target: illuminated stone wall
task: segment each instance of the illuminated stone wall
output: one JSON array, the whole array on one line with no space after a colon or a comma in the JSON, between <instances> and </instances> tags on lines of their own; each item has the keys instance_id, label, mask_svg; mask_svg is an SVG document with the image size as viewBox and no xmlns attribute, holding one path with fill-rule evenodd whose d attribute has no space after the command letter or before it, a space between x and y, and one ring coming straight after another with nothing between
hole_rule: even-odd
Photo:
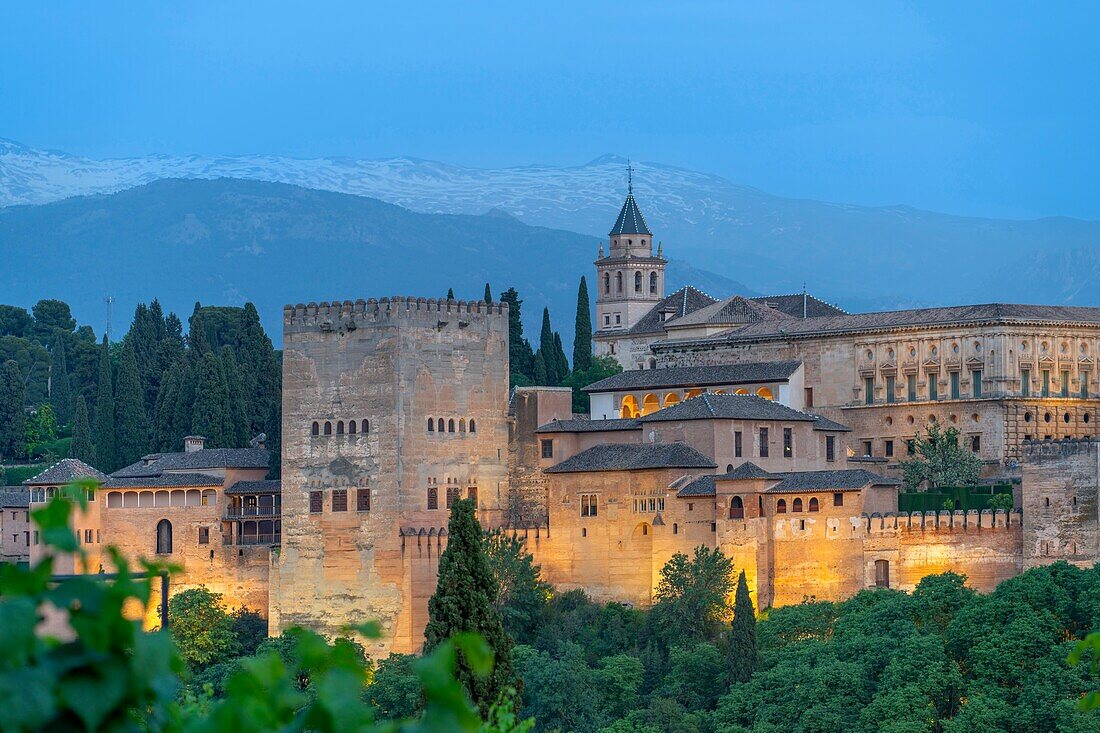
<instances>
[{"instance_id":1,"label":"illuminated stone wall","mask_svg":"<svg viewBox=\"0 0 1100 733\"><path fill-rule=\"evenodd\" d=\"M1024 564L1028 567L1064 560L1086 568L1100 560L1100 523L1097 516L1100 503L1100 446L1094 438L1081 440L1037 441L1025 443L1025 461L1023 466L1022 501L1025 520L1023 542Z\"/></svg>"}]
</instances>

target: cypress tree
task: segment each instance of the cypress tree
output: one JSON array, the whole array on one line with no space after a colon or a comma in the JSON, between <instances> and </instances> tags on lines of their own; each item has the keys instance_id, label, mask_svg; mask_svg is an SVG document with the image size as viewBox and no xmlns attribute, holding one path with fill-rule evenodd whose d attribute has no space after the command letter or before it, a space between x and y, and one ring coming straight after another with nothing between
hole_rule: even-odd
<instances>
[{"instance_id":1,"label":"cypress tree","mask_svg":"<svg viewBox=\"0 0 1100 733\"><path fill-rule=\"evenodd\" d=\"M447 299L450 300L454 300L455 298L453 288L449 288L447 294Z\"/></svg>"},{"instance_id":2,"label":"cypress tree","mask_svg":"<svg viewBox=\"0 0 1100 733\"><path fill-rule=\"evenodd\" d=\"M230 423L230 444L226 447L242 447L246 446L250 436L245 414L240 371L232 349L228 346L223 346L220 353L221 366L225 377L229 399L227 404Z\"/></svg>"},{"instance_id":3,"label":"cypress tree","mask_svg":"<svg viewBox=\"0 0 1100 733\"><path fill-rule=\"evenodd\" d=\"M0 369L0 460L23 457L25 450L26 426L24 409L26 397L25 385L21 371L16 360L7 360Z\"/></svg>"},{"instance_id":4,"label":"cypress tree","mask_svg":"<svg viewBox=\"0 0 1100 733\"><path fill-rule=\"evenodd\" d=\"M546 376L546 381L537 383L541 385L557 386L560 382L562 375L558 374L558 365L554 348L554 338L549 316L548 309L544 307L538 352L539 351L542 355Z\"/></svg>"},{"instance_id":5,"label":"cypress tree","mask_svg":"<svg viewBox=\"0 0 1100 733\"><path fill-rule=\"evenodd\" d=\"M162 380L153 415L153 442L154 450L165 452L173 450L177 440L183 437L176 421L176 410L179 398L181 374L184 366L177 363L168 370Z\"/></svg>"},{"instance_id":6,"label":"cypress tree","mask_svg":"<svg viewBox=\"0 0 1100 733\"><path fill-rule=\"evenodd\" d=\"M206 332L205 322L200 303L196 301L193 313L189 320L188 342L189 354L195 364L205 355L212 352Z\"/></svg>"},{"instance_id":7,"label":"cypress tree","mask_svg":"<svg viewBox=\"0 0 1100 733\"><path fill-rule=\"evenodd\" d=\"M235 357L240 370L242 404L244 412L246 432L252 435L265 432L271 435L277 428L269 423L273 405L280 400L279 381L279 367L272 343L262 327L257 310L252 303L246 303L242 317L239 339L235 353Z\"/></svg>"},{"instance_id":8,"label":"cypress tree","mask_svg":"<svg viewBox=\"0 0 1100 733\"><path fill-rule=\"evenodd\" d=\"M56 331L52 346L50 377L51 381L50 402L58 419L59 423L65 425L69 424L72 418L73 401L65 348L61 332Z\"/></svg>"},{"instance_id":9,"label":"cypress tree","mask_svg":"<svg viewBox=\"0 0 1100 733\"><path fill-rule=\"evenodd\" d=\"M549 378L546 363L542 349L540 349L535 353L534 360L534 366L532 378L536 386L550 386Z\"/></svg>"},{"instance_id":10,"label":"cypress tree","mask_svg":"<svg viewBox=\"0 0 1100 733\"><path fill-rule=\"evenodd\" d=\"M579 283L575 329L575 336L573 348L573 372L579 372L587 371L592 365L592 327L590 303L585 277L582 276Z\"/></svg>"},{"instance_id":11,"label":"cypress tree","mask_svg":"<svg viewBox=\"0 0 1100 733\"><path fill-rule=\"evenodd\" d=\"M178 450L182 448L182 438L190 433L194 414L195 390L195 380L198 366L192 366L190 359L180 363L179 380L179 386L173 412L172 424L174 429L171 434L172 450Z\"/></svg>"},{"instance_id":12,"label":"cypress tree","mask_svg":"<svg viewBox=\"0 0 1100 733\"><path fill-rule=\"evenodd\" d=\"M501 297L501 302L509 305L509 361L510 371L513 376L510 382L515 383L514 375L521 375L529 380L535 381L534 364L534 355L529 341L523 337L523 329L521 317L521 307L523 302L518 296L518 292L513 288L509 288Z\"/></svg>"},{"instance_id":13,"label":"cypress tree","mask_svg":"<svg viewBox=\"0 0 1100 733\"><path fill-rule=\"evenodd\" d=\"M757 668L759 659L756 638L756 620L744 570L739 575L735 596L734 615L731 625L728 666L731 683L748 682Z\"/></svg>"},{"instance_id":14,"label":"cypress tree","mask_svg":"<svg viewBox=\"0 0 1100 733\"><path fill-rule=\"evenodd\" d=\"M86 401L82 395L78 395L75 399L75 407L72 428L72 438L68 457L80 460L89 465L95 465L96 461L94 447L92 441Z\"/></svg>"},{"instance_id":15,"label":"cypress tree","mask_svg":"<svg viewBox=\"0 0 1100 733\"><path fill-rule=\"evenodd\" d=\"M94 433L97 468L106 473L112 472L118 468L116 461L116 435L113 372L110 360L109 345L105 334L101 346L96 405L95 428Z\"/></svg>"},{"instance_id":16,"label":"cypress tree","mask_svg":"<svg viewBox=\"0 0 1100 733\"><path fill-rule=\"evenodd\" d=\"M119 365L115 399L115 458L118 466L126 466L138 461L142 456L149 452L150 426L144 403L144 391L141 384L134 340L127 337L124 342Z\"/></svg>"},{"instance_id":17,"label":"cypress tree","mask_svg":"<svg viewBox=\"0 0 1100 733\"><path fill-rule=\"evenodd\" d=\"M194 405L191 429L192 434L206 436L206 447L215 448L233 447L233 427L229 404L230 399L225 375L220 360L209 350L200 358L194 379Z\"/></svg>"},{"instance_id":18,"label":"cypress tree","mask_svg":"<svg viewBox=\"0 0 1100 733\"><path fill-rule=\"evenodd\" d=\"M163 372L159 363L160 340L164 330L163 320L159 314L159 303L155 312L144 304L139 304L136 308L134 318L126 340L132 342L142 393L143 406L147 415L151 413L154 408L160 382Z\"/></svg>"},{"instance_id":19,"label":"cypress tree","mask_svg":"<svg viewBox=\"0 0 1100 733\"><path fill-rule=\"evenodd\" d=\"M554 386L560 386L569 374L569 363L564 351L560 333L554 332L554 356L556 364L557 380Z\"/></svg>"},{"instance_id":20,"label":"cypress tree","mask_svg":"<svg viewBox=\"0 0 1100 733\"><path fill-rule=\"evenodd\" d=\"M487 282L485 285L484 298L484 302L488 304L492 304L493 302L492 296L490 288L490 284Z\"/></svg>"},{"instance_id":21,"label":"cypress tree","mask_svg":"<svg viewBox=\"0 0 1100 733\"><path fill-rule=\"evenodd\" d=\"M425 653L429 652L455 634L469 632L480 634L494 652L493 671L485 678L475 677L461 653L456 666L456 675L484 717L489 708L508 687L516 687L518 682L512 666L513 640L504 630L502 617L496 605L499 586L490 569L484 550L485 541L482 529L475 516L474 502L470 499L457 501L452 507L448 529L448 545L440 558L437 587L428 604L429 618L425 631Z\"/></svg>"}]
</instances>

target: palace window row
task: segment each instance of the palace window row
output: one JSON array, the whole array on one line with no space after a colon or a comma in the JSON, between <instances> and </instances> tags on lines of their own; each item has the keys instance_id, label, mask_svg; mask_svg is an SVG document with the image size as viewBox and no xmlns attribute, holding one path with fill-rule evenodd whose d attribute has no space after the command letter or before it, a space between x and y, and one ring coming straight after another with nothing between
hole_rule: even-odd
<instances>
[{"instance_id":1,"label":"palace window row","mask_svg":"<svg viewBox=\"0 0 1100 733\"><path fill-rule=\"evenodd\" d=\"M429 417L427 420L426 432L434 434L442 434L447 433L456 434L476 433L477 429L476 420L472 418L468 421L464 418L457 419L453 418L445 419L441 417L435 418Z\"/></svg>"},{"instance_id":2,"label":"palace window row","mask_svg":"<svg viewBox=\"0 0 1100 733\"><path fill-rule=\"evenodd\" d=\"M353 419L346 422L342 420L332 421L313 421L311 427L311 436L347 435L365 434L369 433L370 427L369 420L365 419L357 421Z\"/></svg>"},{"instance_id":3,"label":"palace window row","mask_svg":"<svg viewBox=\"0 0 1100 733\"><path fill-rule=\"evenodd\" d=\"M334 513L348 512L349 502L349 494L347 489L331 489L330 494L330 511ZM355 508L356 512L371 512L371 490L365 487L354 489ZM309 494L309 513L314 514L323 513L325 503L323 490L311 490Z\"/></svg>"},{"instance_id":4,"label":"palace window row","mask_svg":"<svg viewBox=\"0 0 1100 733\"><path fill-rule=\"evenodd\" d=\"M940 371L928 371L926 375L927 401L938 401L940 397ZM978 399L984 396L982 384L983 374L981 369L970 370L970 391L967 397ZM952 370L947 376L950 399L962 399L961 372ZM863 403L867 405L875 404L876 379L873 374L863 377ZM895 375L885 375L884 403L890 404L897 403L897 384ZM919 401L917 374L906 374L906 397L909 402Z\"/></svg>"},{"instance_id":5,"label":"palace window row","mask_svg":"<svg viewBox=\"0 0 1100 733\"><path fill-rule=\"evenodd\" d=\"M633 513L653 513L665 510L665 501L663 497L653 497L645 498L633 498Z\"/></svg>"},{"instance_id":6,"label":"palace window row","mask_svg":"<svg viewBox=\"0 0 1100 733\"><path fill-rule=\"evenodd\" d=\"M769 387L761 386L752 392L745 388L739 388L730 393L723 389L716 389L712 391L701 388L694 388L685 390L682 395L678 392L668 392L663 395L651 393L645 394L640 401L636 395L628 394L622 397L620 403L620 418L627 419L648 415L661 409L678 404L683 400L691 399L705 393L720 395L726 394L745 395L753 394L771 400L775 399L774 392ZM651 362L651 368L655 368L655 362Z\"/></svg>"},{"instance_id":7,"label":"palace window row","mask_svg":"<svg viewBox=\"0 0 1100 733\"><path fill-rule=\"evenodd\" d=\"M448 510L452 508L455 502L461 499L461 488L458 486L447 486L445 490L445 506ZM437 486L429 486L427 489L427 510L437 510L439 507L439 490ZM472 500L476 503L478 499L478 486L471 485L466 488L466 498Z\"/></svg>"},{"instance_id":8,"label":"palace window row","mask_svg":"<svg viewBox=\"0 0 1100 733\"><path fill-rule=\"evenodd\" d=\"M634 293L642 293L644 288L645 278L641 271L635 271L634 276ZM652 295L658 294L658 276L656 272L650 272L648 278L648 283L649 293ZM623 294L624 276L622 271L615 272L615 294ZM606 271L603 276L603 282L604 294L609 296L612 292L611 274Z\"/></svg>"},{"instance_id":9,"label":"palace window row","mask_svg":"<svg viewBox=\"0 0 1100 733\"><path fill-rule=\"evenodd\" d=\"M107 509L120 508L184 507L209 507L217 505L218 498L216 490L182 489L175 490L141 491L111 491L107 493Z\"/></svg>"},{"instance_id":10,"label":"palace window row","mask_svg":"<svg viewBox=\"0 0 1100 733\"><path fill-rule=\"evenodd\" d=\"M61 488L55 487L32 487L30 490L30 503L41 503L60 495L61 493ZM86 494L87 499L90 503L96 501L95 490L87 489Z\"/></svg>"},{"instance_id":11,"label":"palace window row","mask_svg":"<svg viewBox=\"0 0 1100 733\"><path fill-rule=\"evenodd\" d=\"M816 497L810 497L808 502L804 502L803 497L795 497L790 504L790 513L815 512L820 511L820 500ZM787 499L781 498L776 501L776 514L783 514L788 513L788 504ZM843 506L843 494L838 492L833 494L833 506Z\"/></svg>"}]
</instances>

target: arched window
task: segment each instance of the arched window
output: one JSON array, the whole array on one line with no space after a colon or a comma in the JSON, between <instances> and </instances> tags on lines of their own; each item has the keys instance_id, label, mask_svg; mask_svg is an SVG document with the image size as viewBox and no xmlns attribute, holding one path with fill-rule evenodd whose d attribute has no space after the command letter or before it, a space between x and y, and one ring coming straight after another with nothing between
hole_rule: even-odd
<instances>
[{"instance_id":1,"label":"arched window","mask_svg":"<svg viewBox=\"0 0 1100 733\"><path fill-rule=\"evenodd\" d=\"M427 432L435 432L434 423L434 419L429 417L427 420Z\"/></svg>"},{"instance_id":2,"label":"arched window","mask_svg":"<svg viewBox=\"0 0 1100 733\"><path fill-rule=\"evenodd\" d=\"M355 420L351 420L348 424L348 433L353 435L357 433L357 424Z\"/></svg>"},{"instance_id":3,"label":"arched window","mask_svg":"<svg viewBox=\"0 0 1100 733\"><path fill-rule=\"evenodd\" d=\"M636 398L632 395L626 395L622 400L620 417L624 419L637 417L639 413Z\"/></svg>"},{"instance_id":4,"label":"arched window","mask_svg":"<svg viewBox=\"0 0 1100 733\"><path fill-rule=\"evenodd\" d=\"M622 293L623 287L623 277L621 271L616 273L616 293Z\"/></svg>"},{"instance_id":5,"label":"arched window","mask_svg":"<svg viewBox=\"0 0 1100 733\"><path fill-rule=\"evenodd\" d=\"M360 432L365 434L370 432L370 424L368 419L362 419L360 422Z\"/></svg>"},{"instance_id":6,"label":"arched window","mask_svg":"<svg viewBox=\"0 0 1100 733\"><path fill-rule=\"evenodd\" d=\"M803 511L803 502L801 498L795 498L793 502L792 509L793 513L799 513Z\"/></svg>"},{"instance_id":7,"label":"arched window","mask_svg":"<svg viewBox=\"0 0 1100 733\"><path fill-rule=\"evenodd\" d=\"M636 271L634 281L635 279L635 292L640 293L642 289L642 275L640 271Z\"/></svg>"},{"instance_id":8,"label":"arched window","mask_svg":"<svg viewBox=\"0 0 1100 733\"><path fill-rule=\"evenodd\" d=\"M459 423L459 432L464 434L466 431L466 423L465 418L460 418Z\"/></svg>"},{"instance_id":9,"label":"arched window","mask_svg":"<svg viewBox=\"0 0 1100 733\"><path fill-rule=\"evenodd\" d=\"M604 275L604 284L605 294L610 294L610 274L605 272Z\"/></svg>"},{"instance_id":10,"label":"arched window","mask_svg":"<svg viewBox=\"0 0 1100 733\"><path fill-rule=\"evenodd\" d=\"M766 387L760 387L756 392L757 395L766 399L773 400L773 394L771 390Z\"/></svg>"},{"instance_id":11,"label":"arched window","mask_svg":"<svg viewBox=\"0 0 1100 733\"><path fill-rule=\"evenodd\" d=\"M726 471L726 473L730 473L732 472L734 468L733 464L727 464Z\"/></svg>"},{"instance_id":12,"label":"arched window","mask_svg":"<svg viewBox=\"0 0 1100 733\"><path fill-rule=\"evenodd\" d=\"M642 412L643 415L648 415L659 410L660 408L660 401L656 394L648 394L643 397Z\"/></svg>"},{"instance_id":13,"label":"arched window","mask_svg":"<svg viewBox=\"0 0 1100 733\"><path fill-rule=\"evenodd\" d=\"M649 286L651 294L657 294L658 290L657 285L658 280L656 272L651 272L649 278Z\"/></svg>"},{"instance_id":14,"label":"arched window","mask_svg":"<svg viewBox=\"0 0 1100 733\"><path fill-rule=\"evenodd\" d=\"M776 506L776 514L785 514L787 511L786 501L783 499L778 499Z\"/></svg>"},{"instance_id":15,"label":"arched window","mask_svg":"<svg viewBox=\"0 0 1100 733\"><path fill-rule=\"evenodd\" d=\"M454 419L453 418L448 420L448 432L450 433L454 433L456 428Z\"/></svg>"},{"instance_id":16,"label":"arched window","mask_svg":"<svg viewBox=\"0 0 1100 733\"><path fill-rule=\"evenodd\" d=\"M884 559L875 560L875 586L881 588L889 588L889 561Z\"/></svg>"},{"instance_id":17,"label":"arched window","mask_svg":"<svg viewBox=\"0 0 1100 733\"><path fill-rule=\"evenodd\" d=\"M734 496L731 500L729 515L730 519L742 519L744 516L744 510L743 501L740 496Z\"/></svg>"},{"instance_id":18,"label":"arched window","mask_svg":"<svg viewBox=\"0 0 1100 733\"><path fill-rule=\"evenodd\" d=\"M685 394L685 399L690 399L698 396L702 394L704 390L700 388L693 388L688 390Z\"/></svg>"},{"instance_id":19,"label":"arched window","mask_svg":"<svg viewBox=\"0 0 1100 733\"><path fill-rule=\"evenodd\" d=\"M344 422L342 420L337 422L336 429L336 434L340 435L344 434L345 430Z\"/></svg>"},{"instance_id":20,"label":"arched window","mask_svg":"<svg viewBox=\"0 0 1100 733\"><path fill-rule=\"evenodd\" d=\"M471 418L469 422L469 432L471 433L475 433L476 431L476 422L475 420Z\"/></svg>"},{"instance_id":21,"label":"arched window","mask_svg":"<svg viewBox=\"0 0 1100 733\"><path fill-rule=\"evenodd\" d=\"M427 488L427 508L430 510L438 509L438 487L432 486Z\"/></svg>"},{"instance_id":22,"label":"arched window","mask_svg":"<svg viewBox=\"0 0 1100 733\"><path fill-rule=\"evenodd\" d=\"M311 436L318 436L320 431L320 427L318 421L313 421L311 428Z\"/></svg>"},{"instance_id":23,"label":"arched window","mask_svg":"<svg viewBox=\"0 0 1100 733\"><path fill-rule=\"evenodd\" d=\"M437 431L442 434L445 430L445 422L443 418L437 418Z\"/></svg>"},{"instance_id":24,"label":"arched window","mask_svg":"<svg viewBox=\"0 0 1100 733\"><path fill-rule=\"evenodd\" d=\"M332 435L332 423L328 421L324 422L324 435Z\"/></svg>"},{"instance_id":25,"label":"arched window","mask_svg":"<svg viewBox=\"0 0 1100 733\"><path fill-rule=\"evenodd\" d=\"M156 530L156 554L171 554L173 550L172 547L172 526L170 520L163 519L158 522Z\"/></svg>"},{"instance_id":26,"label":"arched window","mask_svg":"<svg viewBox=\"0 0 1100 733\"><path fill-rule=\"evenodd\" d=\"M816 497L809 499L808 512L819 512L819 501Z\"/></svg>"},{"instance_id":27,"label":"arched window","mask_svg":"<svg viewBox=\"0 0 1100 733\"><path fill-rule=\"evenodd\" d=\"M678 404L680 401L679 395L674 392L670 392L665 395L664 400L664 406L667 407Z\"/></svg>"}]
</instances>

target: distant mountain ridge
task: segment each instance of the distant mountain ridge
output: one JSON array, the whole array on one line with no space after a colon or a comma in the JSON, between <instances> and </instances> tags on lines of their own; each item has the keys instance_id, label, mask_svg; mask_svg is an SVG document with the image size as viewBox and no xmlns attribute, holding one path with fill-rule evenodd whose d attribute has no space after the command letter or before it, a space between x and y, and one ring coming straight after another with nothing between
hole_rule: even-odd
<instances>
[{"instance_id":1,"label":"distant mountain ridge","mask_svg":"<svg viewBox=\"0 0 1100 733\"><path fill-rule=\"evenodd\" d=\"M715 176L653 163L635 163L634 189L642 210L667 256L766 293L799 292L805 282L810 291L851 311L994 301L1092 305L1100 303L1100 222L1059 218L1019 221L952 216L905 207L868 207L783 198ZM560 167L535 165L503 169L478 169L410 158L367 160L336 158L307 160L276 156L151 156L143 158L99 160L34 149L11 142L0 142L0 205L35 204L91 193L109 193L165 178L232 178L281 182L313 189L368 196L419 212L481 215L494 210L536 225L605 237L625 194L626 160L605 155L581 166Z\"/></svg>"}]
</instances>

